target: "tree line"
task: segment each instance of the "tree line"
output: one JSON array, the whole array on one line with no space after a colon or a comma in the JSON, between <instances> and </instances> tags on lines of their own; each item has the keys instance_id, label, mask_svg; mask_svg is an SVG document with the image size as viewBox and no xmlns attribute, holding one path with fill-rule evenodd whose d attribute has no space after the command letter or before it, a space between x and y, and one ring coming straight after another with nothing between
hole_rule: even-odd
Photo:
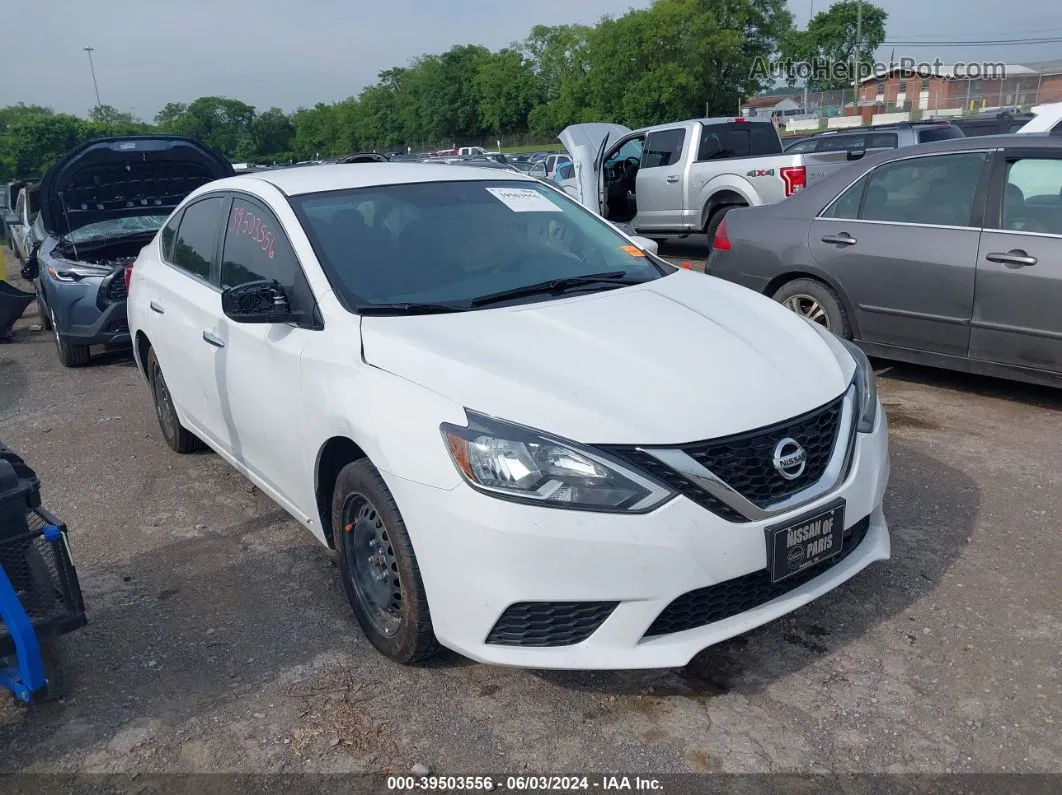
<instances>
[{"instance_id":1,"label":"tree line","mask_svg":"<svg viewBox=\"0 0 1062 795\"><path fill-rule=\"evenodd\" d=\"M342 101L299 108L291 114L275 107L261 111L237 99L213 96L165 104L150 123L108 106L97 106L84 118L34 105L21 104L0 108L0 179L41 174L64 153L87 138L128 133L168 132L193 136L222 151L234 161L287 162L367 150L403 149L407 146L441 147L526 133L548 141L570 123L612 120L633 127L704 115L737 113L742 99L769 86L771 79L752 65L783 57L849 59L856 44L865 57L884 39L885 12L863 2L863 40L856 43L853 19L857 0L843 0L815 17L806 30L796 30L784 0L654 0L651 6L591 25L534 26L526 39L495 52L478 45L460 44L441 54L424 55L408 65L381 71L375 84Z\"/></svg>"}]
</instances>

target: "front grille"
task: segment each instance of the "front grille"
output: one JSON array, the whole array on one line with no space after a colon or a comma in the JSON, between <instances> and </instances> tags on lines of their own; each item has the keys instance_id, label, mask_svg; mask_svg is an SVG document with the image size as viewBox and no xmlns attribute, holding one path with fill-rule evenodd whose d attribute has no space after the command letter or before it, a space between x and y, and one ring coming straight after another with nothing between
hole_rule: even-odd
<instances>
[{"instance_id":1,"label":"front grille","mask_svg":"<svg viewBox=\"0 0 1062 795\"><path fill-rule=\"evenodd\" d=\"M668 605L646 632L644 637L660 636L705 626L739 614L778 598L828 571L852 554L866 537L870 520L869 516L862 519L846 530L841 553L784 580L773 584L769 570L765 569L684 594Z\"/></svg>"},{"instance_id":2,"label":"front grille","mask_svg":"<svg viewBox=\"0 0 1062 795\"><path fill-rule=\"evenodd\" d=\"M838 434L844 399L843 395L824 406L786 421L738 435L680 445L680 449L746 499L761 508L766 508L809 487L822 478L834 449ZM707 493L703 489L641 450L631 447L610 447L609 450L721 517L732 522L748 522L747 518ZM773 466L774 451L777 443L788 437L797 441L806 451L806 466L800 476L791 480L784 479Z\"/></svg>"},{"instance_id":3,"label":"front grille","mask_svg":"<svg viewBox=\"0 0 1062 795\"><path fill-rule=\"evenodd\" d=\"M612 613L619 602L520 602L507 608L489 633L486 642L490 644L530 647L554 647L572 645L586 640Z\"/></svg>"}]
</instances>

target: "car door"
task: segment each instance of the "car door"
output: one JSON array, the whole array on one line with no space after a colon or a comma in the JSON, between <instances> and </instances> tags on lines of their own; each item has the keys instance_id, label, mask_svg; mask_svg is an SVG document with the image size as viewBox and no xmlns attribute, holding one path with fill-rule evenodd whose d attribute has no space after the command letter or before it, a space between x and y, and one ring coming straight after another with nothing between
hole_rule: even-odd
<instances>
[{"instance_id":1,"label":"car door","mask_svg":"<svg viewBox=\"0 0 1062 795\"><path fill-rule=\"evenodd\" d=\"M976 360L1062 372L1062 149L999 152L977 263L977 278L971 331L970 356Z\"/></svg>"},{"instance_id":2,"label":"car door","mask_svg":"<svg viewBox=\"0 0 1062 795\"><path fill-rule=\"evenodd\" d=\"M210 327L221 312L220 292L214 281L219 234L230 198L221 194L212 194L192 202L166 224L160 237L160 254L164 267L150 269L143 278L143 293L148 299L148 311L144 322L174 403L186 427L212 446L224 449L226 441L222 428L212 421L211 401L216 400L216 390L209 376L213 368L213 349L204 343L202 330Z\"/></svg>"},{"instance_id":3,"label":"car door","mask_svg":"<svg viewBox=\"0 0 1062 795\"><path fill-rule=\"evenodd\" d=\"M220 396L217 420L225 427L231 455L284 499L294 501L294 488L313 464L300 460L302 420L301 353L317 331L287 323L237 323L219 314L215 325L202 331L214 337L212 344L216 352L214 377ZM311 326L317 306L299 261L278 219L262 201L243 194L235 194L224 235L220 269L220 284L223 289L258 280L276 280L285 289L293 311L304 312Z\"/></svg>"},{"instance_id":4,"label":"car door","mask_svg":"<svg viewBox=\"0 0 1062 795\"><path fill-rule=\"evenodd\" d=\"M688 136L685 128L678 127L649 132L642 155L641 164L636 176L637 213L632 224L638 229L678 229L682 227L683 193L682 176Z\"/></svg>"},{"instance_id":5,"label":"car door","mask_svg":"<svg viewBox=\"0 0 1062 795\"><path fill-rule=\"evenodd\" d=\"M813 258L840 282L854 306L859 337L863 342L966 357L969 345L969 325L973 306L977 251L987 191L987 151L905 157L876 166L847 189L812 222L808 242Z\"/></svg>"}]
</instances>

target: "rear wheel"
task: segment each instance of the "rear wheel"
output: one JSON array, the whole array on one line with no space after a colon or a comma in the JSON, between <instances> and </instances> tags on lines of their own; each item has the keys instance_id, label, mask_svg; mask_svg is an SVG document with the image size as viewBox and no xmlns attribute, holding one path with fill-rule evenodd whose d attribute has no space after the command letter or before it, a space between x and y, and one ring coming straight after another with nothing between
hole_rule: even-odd
<instances>
[{"instance_id":1,"label":"rear wheel","mask_svg":"<svg viewBox=\"0 0 1062 795\"><path fill-rule=\"evenodd\" d=\"M718 228L726 214L733 208L747 205L725 205L715 210L708 220L705 226L705 233L708 241L708 245L711 246Z\"/></svg>"},{"instance_id":2,"label":"rear wheel","mask_svg":"<svg viewBox=\"0 0 1062 795\"><path fill-rule=\"evenodd\" d=\"M159 364L153 349L149 349L146 366L157 416L166 443L174 451L180 453L188 453L203 449L205 445L201 440L181 425Z\"/></svg>"},{"instance_id":3,"label":"rear wheel","mask_svg":"<svg viewBox=\"0 0 1062 795\"><path fill-rule=\"evenodd\" d=\"M822 325L835 334L846 339L851 339L852 335L850 323L846 312L836 292L823 282L813 279L796 279L785 284L776 291L772 297L787 308L815 323Z\"/></svg>"},{"instance_id":4,"label":"rear wheel","mask_svg":"<svg viewBox=\"0 0 1062 795\"><path fill-rule=\"evenodd\" d=\"M67 651L64 637L56 637L41 641L40 650L46 682L45 687L35 693L34 698L42 702L49 702L58 700L68 695L72 686L74 677L70 654Z\"/></svg>"},{"instance_id":5,"label":"rear wheel","mask_svg":"<svg viewBox=\"0 0 1062 795\"><path fill-rule=\"evenodd\" d=\"M428 658L439 649L434 635L427 599L413 548L397 505L379 473L368 460L363 459L346 465L337 477L332 506L332 524L344 589L356 618L369 640L377 650L399 663L412 664Z\"/></svg>"},{"instance_id":6,"label":"rear wheel","mask_svg":"<svg viewBox=\"0 0 1062 795\"><path fill-rule=\"evenodd\" d=\"M69 344L62 339L59 332L54 313L51 311L51 327L53 331L59 360L61 364L67 367L82 367L88 365L91 359L90 346Z\"/></svg>"}]
</instances>

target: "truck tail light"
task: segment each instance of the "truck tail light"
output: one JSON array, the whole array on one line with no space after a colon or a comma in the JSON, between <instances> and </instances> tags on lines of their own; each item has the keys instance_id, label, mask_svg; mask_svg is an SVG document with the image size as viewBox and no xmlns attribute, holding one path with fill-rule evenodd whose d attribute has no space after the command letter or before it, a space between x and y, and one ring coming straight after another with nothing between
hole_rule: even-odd
<instances>
[{"instance_id":1,"label":"truck tail light","mask_svg":"<svg viewBox=\"0 0 1062 795\"><path fill-rule=\"evenodd\" d=\"M785 195L788 197L803 189L807 186L806 166L798 166L796 167L784 167L780 169L779 173L784 182L785 188Z\"/></svg>"},{"instance_id":2,"label":"truck tail light","mask_svg":"<svg viewBox=\"0 0 1062 795\"><path fill-rule=\"evenodd\" d=\"M712 242L712 249L719 250L729 251L732 247L728 235L726 218L724 217L716 229L714 238Z\"/></svg>"}]
</instances>

